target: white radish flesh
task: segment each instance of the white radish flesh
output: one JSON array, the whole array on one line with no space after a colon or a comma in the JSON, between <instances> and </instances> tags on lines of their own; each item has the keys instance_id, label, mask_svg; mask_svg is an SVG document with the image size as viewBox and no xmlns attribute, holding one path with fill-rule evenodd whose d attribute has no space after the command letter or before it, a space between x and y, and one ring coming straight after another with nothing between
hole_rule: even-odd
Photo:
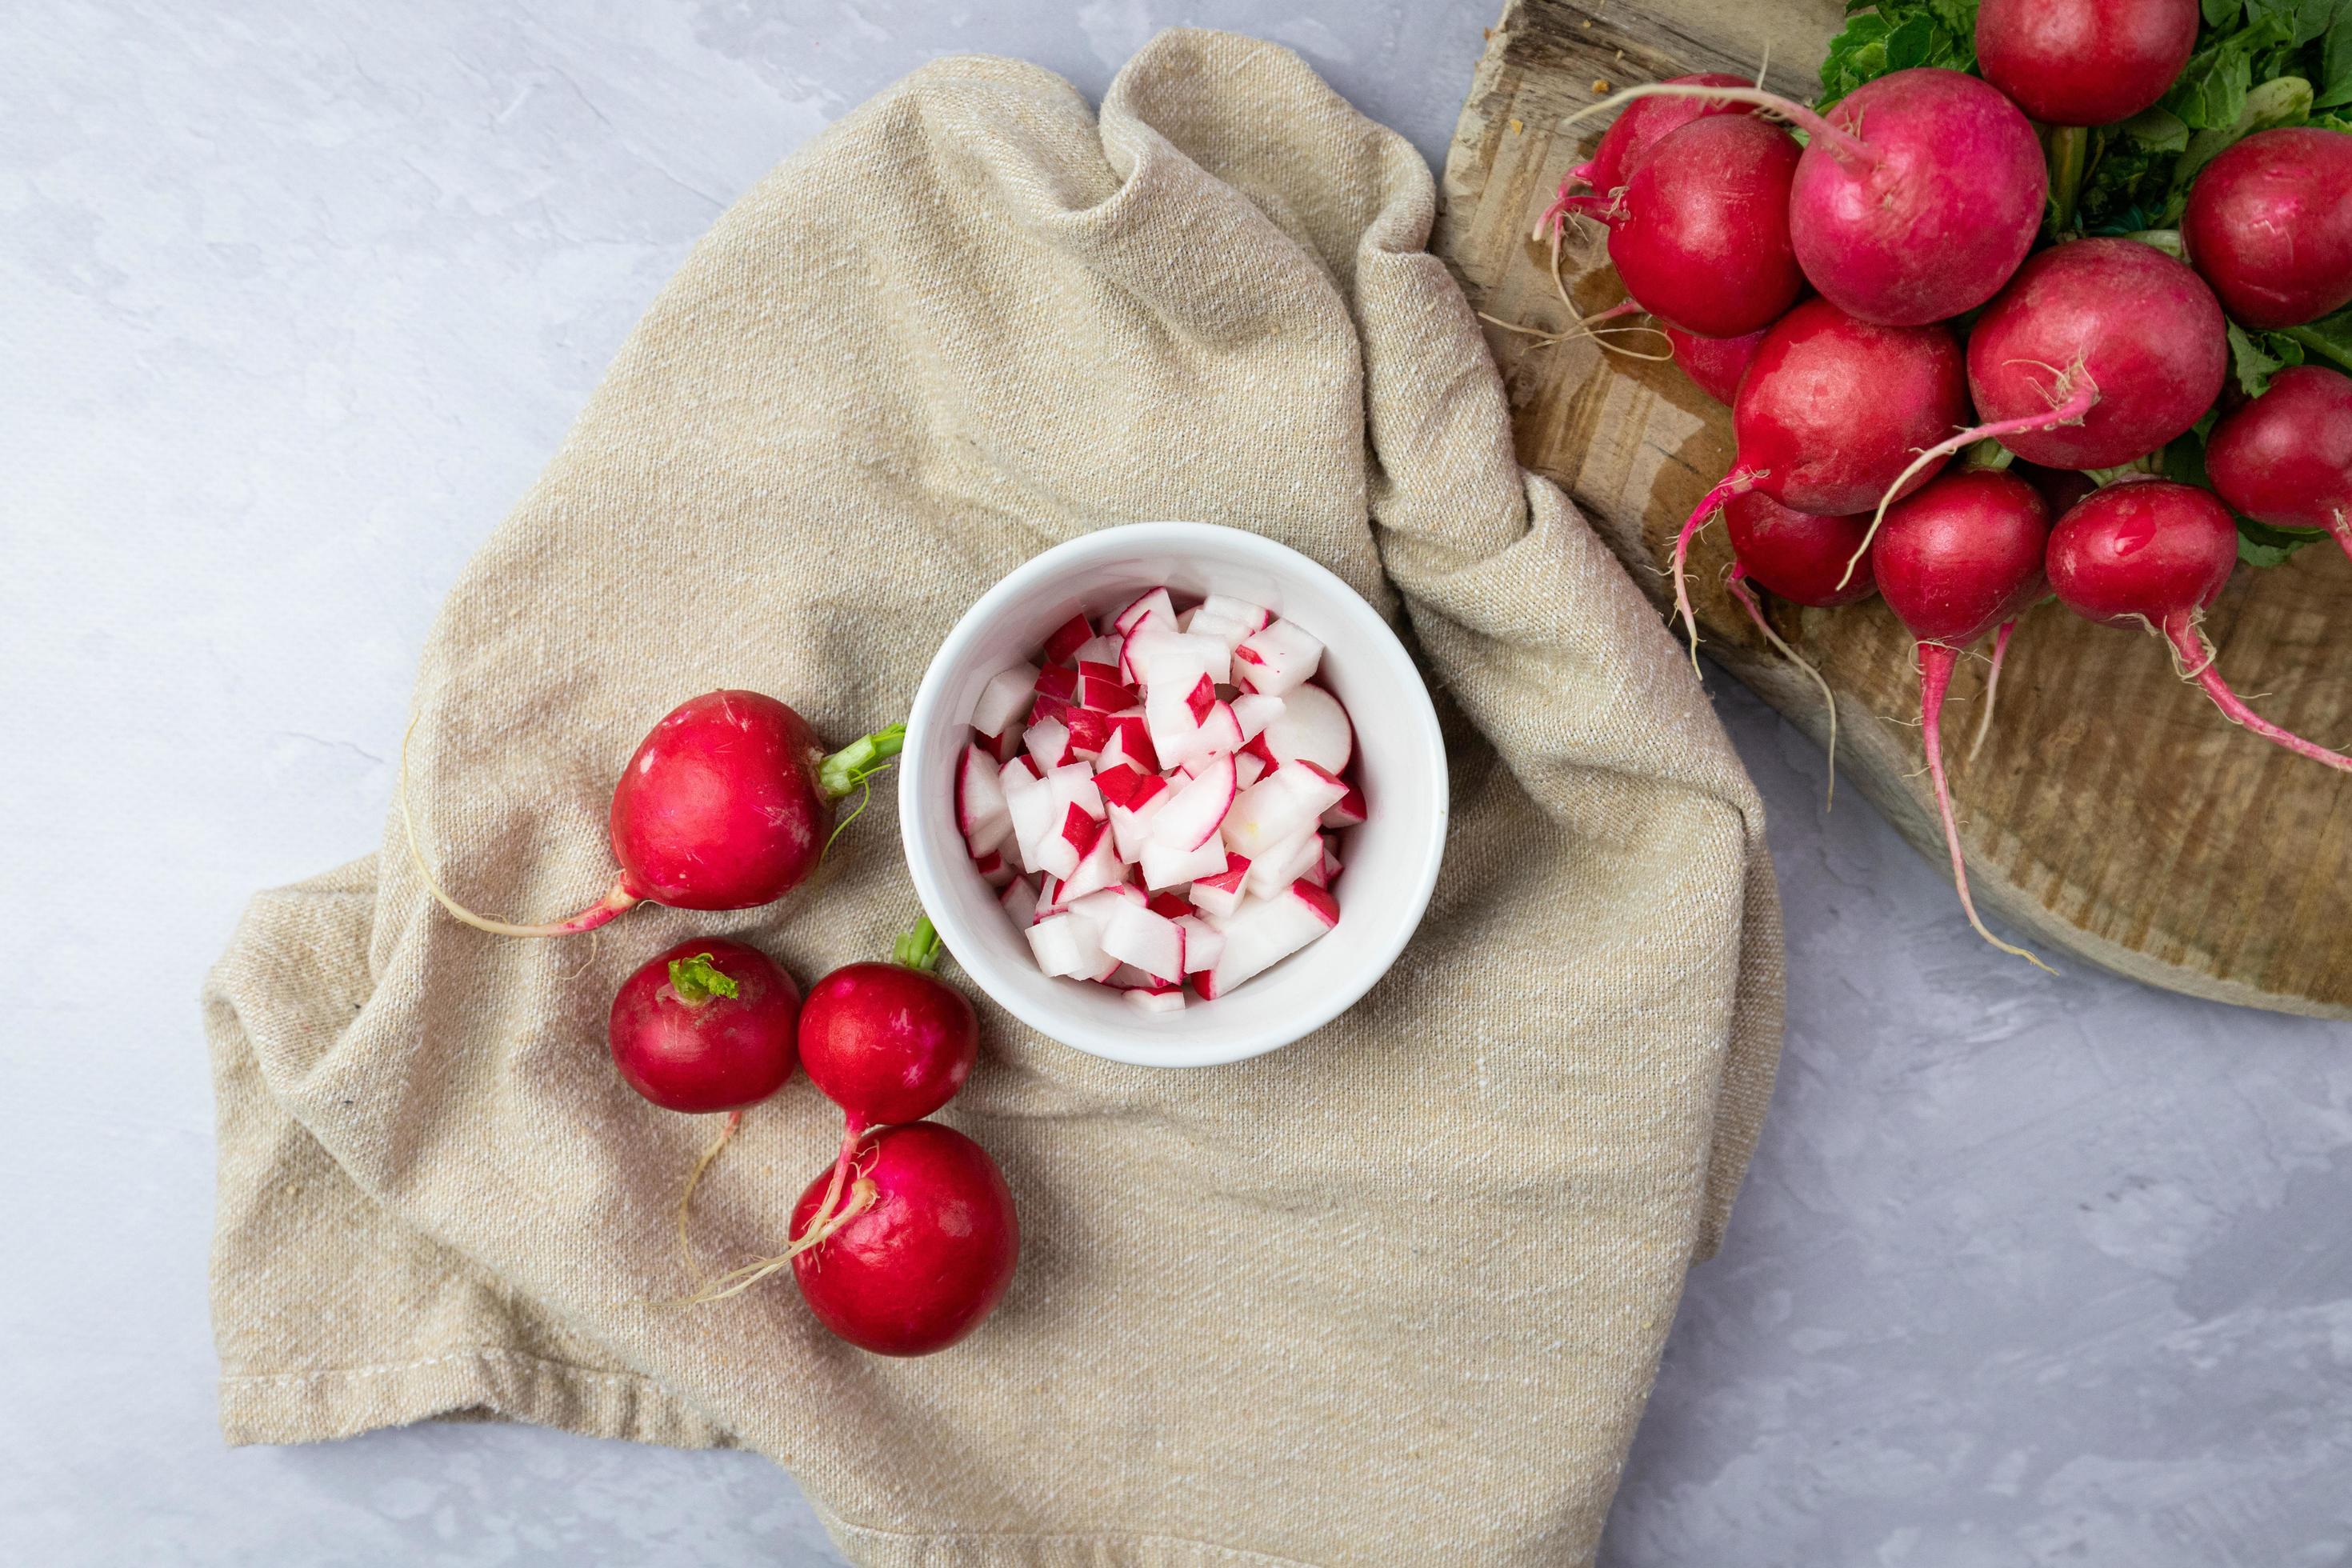
<instances>
[{"instance_id":1,"label":"white radish flesh","mask_svg":"<svg viewBox=\"0 0 2352 1568\"><path fill-rule=\"evenodd\" d=\"M1276 620L1247 637L1232 651L1234 681L1247 690L1265 695L1284 696L1315 676L1324 649L1319 642L1289 621Z\"/></svg>"},{"instance_id":2,"label":"white radish flesh","mask_svg":"<svg viewBox=\"0 0 2352 1568\"><path fill-rule=\"evenodd\" d=\"M1222 995L1327 933L1338 921L1338 907L1326 890L1296 881L1276 897L1247 900L1231 915L1217 921L1226 942L1216 964L1200 977L1197 987L1204 1000Z\"/></svg>"},{"instance_id":3,"label":"white radish flesh","mask_svg":"<svg viewBox=\"0 0 2352 1568\"><path fill-rule=\"evenodd\" d=\"M1147 887L1154 892L1219 874L1226 863L1224 847L1213 838L1208 843L1191 849L1171 847L1156 839L1147 842L1139 865Z\"/></svg>"},{"instance_id":4,"label":"white radish flesh","mask_svg":"<svg viewBox=\"0 0 2352 1568\"><path fill-rule=\"evenodd\" d=\"M1150 843L1185 853L1215 844L1239 794L1234 762L1230 754L1211 761L1202 774L1181 786L1153 819Z\"/></svg>"},{"instance_id":5,"label":"white radish flesh","mask_svg":"<svg viewBox=\"0 0 2352 1568\"><path fill-rule=\"evenodd\" d=\"M1263 729L1265 746L1279 764L1300 759L1310 760L1335 775L1348 765L1353 752L1352 728L1346 710L1328 691L1317 685L1302 684L1286 694L1281 712Z\"/></svg>"},{"instance_id":6,"label":"white radish flesh","mask_svg":"<svg viewBox=\"0 0 2352 1568\"><path fill-rule=\"evenodd\" d=\"M1179 982L1186 972L1185 933L1177 922L1141 906L1129 904L1115 912L1107 926L1101 946L1108 954L1139 969L1163 984Z\"/></svg>"},{"instance_id":7,"label":"white radish flesh","mask_svg":"<svg viewBox=\"0 0 2352 1568\"><path fill-rule=\"evenodd\" d=\"M1039 668L1025 663L998 673L983 688L970 719L973 728L985 735L997 736L1018 731L1032 704L1032 696Z\"/></svg>"},{"instance_id":8,"label":"white radish flesh","mask_svg":"<svg viewBox=\"0 0 2352 1568\"><path fill-rule=\"evenodd\" d=\"M994 760L974 744L967 746L960 760L957 777L956 807L959 829L963 833L971 854L977 858L995 851L1012 831L1010 814Z\"/></svg>"}]
</instances>

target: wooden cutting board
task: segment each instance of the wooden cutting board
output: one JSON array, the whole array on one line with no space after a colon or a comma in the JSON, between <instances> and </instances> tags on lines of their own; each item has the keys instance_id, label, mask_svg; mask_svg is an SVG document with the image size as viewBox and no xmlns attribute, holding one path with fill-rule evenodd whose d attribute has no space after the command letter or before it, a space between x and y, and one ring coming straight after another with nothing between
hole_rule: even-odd
<instances>
[{"instance_id":1,"label":"wooden cutting board","mask_svg":"<svg viewBox=\"0 0 2352 1568\"><path fill-rule=\"evenodd\" d=\"M1976 899L1990 921L2061 967L2070 953L2152 984L2213 999L2306 1015L2352 1018L2352 777L2299 759L2231 725L2175 669L2155 637L2089 625L2051 601L2026 616L2012 644L1992 735L1973 762L1967 755L1986 665L1974 659L1956 678L1946 723L1948 755ZM1641 12L1548 0L1511 0L1477 69L1447 158L1437 243L1479 311L1508 322L1555 329L1569 320L1531 230L1567 167L1589 155L1604 119L1558 131L1559 120L1619 87L1705 69L1753 73L1769 43L1769 86L1805 100L1819 91L1813 73L1842 16L1838 0L1649 0ZM1489 338L1509 389L1520 460L1566 487L1662 608L1671 601L1663 569L1678 522L1733 462L1729 416L1669 365L1600 353L1591 339L1551 346L1490 326ZM2323 544L2269 572L2242 567L2207 620L2222 674L2266 716L2336 748L2352 743L2352 560ZM1821 668L1840 702L1839 772L1939 867L1946 859L1922 769L1916 675L1901 627L1876 599L1833 612L1770 605L1778 630ZM1820 742L1828 731L1818 689L1771 651L1724 590L1730 555L1718 523L1694 548L1692 591L1707 654ZM1570 248L1562 268L1578 307L1588 313L1623 298L1598 243ZM1616 340L1643 352L1664 348L1654 337Z\"/></svg>"}]
</instances>

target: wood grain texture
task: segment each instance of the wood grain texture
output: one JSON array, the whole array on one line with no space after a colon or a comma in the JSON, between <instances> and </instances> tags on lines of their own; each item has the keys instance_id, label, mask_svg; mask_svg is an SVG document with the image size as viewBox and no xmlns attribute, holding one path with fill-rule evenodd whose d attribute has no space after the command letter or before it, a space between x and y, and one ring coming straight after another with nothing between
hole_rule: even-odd
<instances>
[{"instance_id":1,"label":"wood grain texture","mask_svg":"<svg viewBox=\"0 0 2352 1568\"><path fill-rule=\"evenodd\" d=\"M2062 950L2155 984L2218 1000L2318 1016L2352 1017L2352 778L2296 758L2229 724L2176 670L2155 637L2087 625L2051 601L2028 613L2013 642L1991 737L1973 762L1967 755L1986 665L1972 659L1954 683L1946 744L1973 888L1988 917L2063 967ZM1500 321L1554 330L1570 321L1531 228L1568 166L1589 155L1603 119L1559 131L1559 120L1617 87L1704 69L1753 72L1769 42L1769 86L1805 98L1819 89L1811 75L1841 16L1835 0L1763 0L1752 5L1654 0L1643 12L1582 9L1563 0L1511 0L1473 81L1447 161L1437 243L1479 310ZM1672 596L1663 569L1678 522L1734 458L1728 414L1669 365L1600 352L1591 338L1553 345L1489 328L1512 400L1520 459L1564 486L1662 607ZM2272 572L2242 568L2206 621L2224 674L2265 716L2339 749L2352 741L2352 561L2322 546ZM1938 866L1945 857L1926 784L1909 640L1881 602L1832 612L1768 602L1776 628L1820 667L1840 700L1839 770ZM1828 729L1817 689L1769 649L1724 589L1731 556L1717 524L1694 548L1692 587L1706 653L1821 742ZM1623 298L1596 239L1564 255L1561 268L1579 310L1589 313ZM1664 350L1659 339L1616 339L1640 353Z\"/></svg>"}]
</instances>

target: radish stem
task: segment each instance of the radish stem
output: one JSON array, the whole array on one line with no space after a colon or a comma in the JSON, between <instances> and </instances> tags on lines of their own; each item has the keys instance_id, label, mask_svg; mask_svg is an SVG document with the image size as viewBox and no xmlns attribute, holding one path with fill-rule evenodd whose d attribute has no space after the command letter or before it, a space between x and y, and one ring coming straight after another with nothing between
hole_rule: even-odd
<instances>
[{"instance_id":1,"label":"radish stem","mask_svg":"<svg viewBox=\"0 0 2352 1568\"><path fill-rule=\"evenodd\" d=\"M944 952L943 944L931 920L926 915L920 918L912 931L900 936L894 944L891 962L898 964L929 973L935 970Z\"/></svg>"},{"instance_id":2,"label":"radish stem","mask_svg":"<svg viewBox=\"0 0 2352 1568\"><path fill-rule=\"evenodd\" d=\"M1923 742L1939 817L1949 855L1959 900L1971 928L1996 949L2023 959L2050 973L2056 972L2032 952L1999 939L1986 928L1974 908L1942 759L1940 731L1941 712L1959 652L1946 644L1923 640L1918 646Z\"/></svg>"},{"instance_id":3,"label":"radish stem","mask_svg":"<svg viewBox=\"0 0 2352 1568\"><path fill-rule=\"evenodd\" d=\"M2352 773L2352 756L2332 751L2270 722L2252 711L2214 668L2217 654L2203 634L2195 612L2179 612L2165 618L2160 633L2169 642L2184 679L2195 681L2231 721L2300 756Z\"/></svg>"},{"instance_id":4,"label":"radish stem","mask_svg":"<svg viewBox=\"0 0 2352 1568\"><path fill-rule=\"evenodd\" d=\"M1835 125L1810 107L1780 96L1754 89L1651 83L1624 89L1559 120L1554 129L1562 129L1605 110L1646 97L1675 97L1750 104L1762 108L1806 131L1812 142L1826 145L1841 155L1876 163L1880 154L1865 142Z\"/></svg>"},{"instance_id":5,"label":"radish stem","mask_svg":"<svg viewBox=\"0 0 2352 1568\"><path fill-rule=\"evenodd\" d=\"M818 788L834 800L843 798L887 767L889 760L899 753L906 739L904 723L893 723L826 756L817 769Z\"/></svg>"}]
</instances>

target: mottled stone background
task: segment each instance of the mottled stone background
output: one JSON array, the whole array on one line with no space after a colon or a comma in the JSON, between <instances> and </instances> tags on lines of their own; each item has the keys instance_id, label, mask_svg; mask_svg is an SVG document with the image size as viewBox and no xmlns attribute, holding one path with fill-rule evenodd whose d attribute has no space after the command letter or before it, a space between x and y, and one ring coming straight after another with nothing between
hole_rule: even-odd
<instances>
[{"instance_id":1,"label":"mottled stone background","mask_svg":"<svg viewBox=\"0 0 2352 1568\"><path fill-rule=\"evenodd\" d=\"M194 993L249 890L324 868L376 841L416 649L458 566L540 468L640 309L729 199L828 121L928 57L982 49L1039 59L1093 91L1157 27L1183 21L1252 30L1295 47L1359 104L1440 157L1492 0L705 4L16 2L0 8L0 919L15 962L1 972L0 1559L31 1564L834 1562L790 1483L751 1456L649 1451L538 1431L438 1426L306 1450L223 1451L215 1431L205 1290L211 1116ZM1823 817L1817 752L1734 687L1717 700L1769 801L1790 931L1790 1028L1779 1100L1726 1253L1695 1275L1608 1537L1610 1565L2328 1564L2352 1559L2352 1027L2218 1009L2081 971L2042 978L1970 938L1943 882L1857 800Z\"/></svg>"}]
</instances>

